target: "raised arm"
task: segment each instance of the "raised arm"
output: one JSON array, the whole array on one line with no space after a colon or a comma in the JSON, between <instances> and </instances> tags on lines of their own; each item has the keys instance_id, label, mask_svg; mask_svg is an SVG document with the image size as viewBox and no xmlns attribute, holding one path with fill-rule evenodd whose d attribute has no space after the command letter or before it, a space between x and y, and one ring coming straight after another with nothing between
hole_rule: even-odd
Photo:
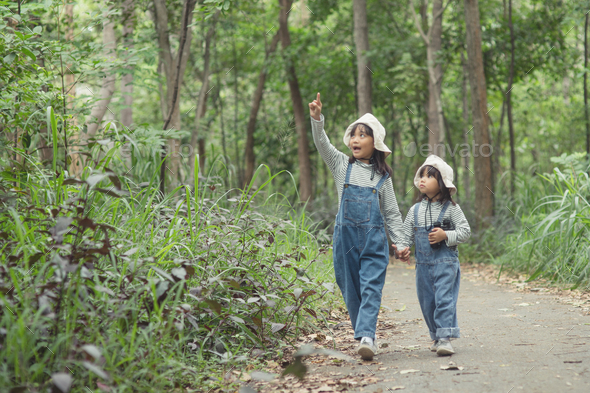
<instances>
[{"instance_id":1,"label":"raised arm","mask_svg":"<svg viewBox=\"0 0 590 393\"><path fill-rule=\"evenodd\" d=\"M333 174L335 173L337 168L348 158L345 154L336 149L331 143L324 129L324 116L321 114L322 104L320 100L320 93L317 93L317 98L313 102L309 103L310 114L311 118L312 132L315 145L322 158Z\"/></svg>"}]
</instances>

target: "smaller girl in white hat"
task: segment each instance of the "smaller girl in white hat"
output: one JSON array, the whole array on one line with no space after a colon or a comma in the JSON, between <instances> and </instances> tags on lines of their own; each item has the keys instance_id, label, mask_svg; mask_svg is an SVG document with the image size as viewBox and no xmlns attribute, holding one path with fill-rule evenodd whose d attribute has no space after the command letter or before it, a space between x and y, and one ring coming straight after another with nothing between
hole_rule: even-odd
<instances>
[{"instance_id":1,"label":"smaller girl in white hat","mask_svg":"<svg viewBox=\"0 0 590 393\"><path fill-rule=\"evenodd\" d=\"M392 170L386 162L385 157L391 152L384 143L385 130L376 117L369 113L365 114L349 126L344 133L343 142L350 150L350 156L341 152L331 144L324 130L324 118L321 113L322 105L319 92L316 99L309 104L314 141L320 154L333 174L339 197L339 207L333 235L333 261L336 280L344 298L354 331L354 338L360 342L356 352L365 360L371 360L377 351L375 337L377 321L389 258L388 241L384 223L394 244L403 241L404 236L402 230L403 223L396 199L391 178Z\"/></svg>"},{"instance_id":2,"label":"smaller girl in white hat","mask_svg":"<svg viewBox=\"0 0 590 393\"><path fill-rule=\"evenodd\" d=\"M397 244L398 250L415 243L416 276L417 293L422 312L433 342L430 349L440 356L451 355L455 352L449 339L460 337L456 310L460 281L460 269L457 246L470 238L470 227L460 207L451 198L456 192L456 188L453 184L453 169L437 155L430 155L416 173L413 184L421 191L418 203L411 207L404 223L404 231L409 244ZM407 255L404 251L402 259L406 260Z\"/></svg>"}]
</instances>

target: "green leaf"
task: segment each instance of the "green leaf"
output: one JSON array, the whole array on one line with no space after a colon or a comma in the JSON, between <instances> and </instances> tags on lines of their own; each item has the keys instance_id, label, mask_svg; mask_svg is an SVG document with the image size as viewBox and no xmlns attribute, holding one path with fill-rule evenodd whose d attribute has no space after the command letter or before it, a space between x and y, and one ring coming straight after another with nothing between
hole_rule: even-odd
<instances>
[{"instance_id":1,"label":"green leaf","mask_svg":"<svg viewBox=\"0 0 590 393\"><path fill-rule=\"evenodd\" d=\"M206 299L205 302L206 303L210 306L210 308L218 314L218 315L221 314L221 304L214 300L208 299Z\"/></svg>"},{"instance_id":2,"label":"green leaf","mask_svg":"<svg viewBox=\"0 0 590 393\"><path fill-rule=\"evenodd\" d=\"M16 54L13 52L3 58L4 62L8 64L8 65L12 64L12 63L16 57Z\"/></svg>"},{"instance_id":3,"label":"green leaf","mask_svg":"<svg viewBox=\"0 0 590 393\"><path fill-rule=\"evenodd\" d=\"M35 34L39 34L41 33L43 29L42 30L42 26L36 26L33 30L33 31Z\"/></svg>"},{"instance_id":4,"label":"green leaf","mask_svg":"<svg viewBox=\"0 0 590 393\"><path fill-rule=\"evenodd\" d=\"M120 198L121 196L116 190L112 188L110 189L95 188L94 191L102 193L113 197Z\"/></svg>"},{"instance_id":5,"label":"green leaf","mask_svg":"<svg viewBox=\"0 0 590 393\"><path fill-rule=\"evenodd\" d=\"M28 49L28 48L24 47L21 49L23 53L30 57L32 60L36 62L37 60L36 56Z\"/></svg>"}]
</instances>

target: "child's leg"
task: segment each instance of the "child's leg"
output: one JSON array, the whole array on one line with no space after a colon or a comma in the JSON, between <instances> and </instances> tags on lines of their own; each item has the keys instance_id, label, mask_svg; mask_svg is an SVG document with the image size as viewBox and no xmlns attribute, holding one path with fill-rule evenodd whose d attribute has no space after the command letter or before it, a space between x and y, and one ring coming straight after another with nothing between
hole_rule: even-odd
<instances>
[{"instance_id":1,"label":"child's leg","mask_svg":"<svg viewBox=\"0 0 590 393\"><path fill-rule=\"evenodd\" d=\"M372 255L362 257L360 265L360 280L361 302L357 321L355 327L355 339L359 340L363 337L368 337L374 340L375 336L378 315L382 298L382 291L385 281L387 266L389 262L388 255Z\"/></svg>"},{"instance_id":2,"label":"child's leg","mask_svg":"<svg viewBox=\"0 0 590 393\"><path fill-rule=\"evenodd\" d=\"M351 246L352 242L346 228L337 226L334 237L335 241L333 246L334 266L336 281L340 289L348 311L353 329L356 329L356 325L361 301L361 290L359 274L360 266L358 259L359 255L358 248Z\"/></svg>"},{"instance_id":3,"label":"child's leg","mask_svg":"<svg viewBox=\"0 0 590 393\"><path fill-rule=\"evenodd\" d=\"M448 263L437 263L435 270L435 278L434 285L436 306L434 312L434 319L436 326L436 338L460 338L460 331L458 324L456 309L459 291L460 281L460 272L459 261Z\"/></svg>"},{"instance_id":4,"label":"child's leg","mask_svg":"<svg viewBox=\"0 0 590 393\"><path fill-rule=\"evenodd\" d=\"M416 285L418 298L423 315L425 321L429 330L430 336L433 341L439 339L436 335L437 328L434 317L434 313L436 308L434 286L434 284L431 278L431 272L434 268L434 265L422 263L416 263Z\"/></svg>"}]
</instances>

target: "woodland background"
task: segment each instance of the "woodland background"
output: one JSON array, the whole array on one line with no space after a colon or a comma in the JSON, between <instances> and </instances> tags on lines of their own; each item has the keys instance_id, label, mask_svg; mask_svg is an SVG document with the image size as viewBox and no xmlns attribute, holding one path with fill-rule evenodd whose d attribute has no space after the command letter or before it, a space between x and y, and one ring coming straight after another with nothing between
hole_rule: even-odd
<instances>
[{"instance_id":1,"label":"woodland background","mask_svg":"<svg viewBox=\"0 0 590 393\"><path fill-rule=\"evenodd\" d=\"M580 1L541 0L385 0L319 1L143 0L62 2L46 1L0 1L0 165L0 215L1 385L36 390L51 386L59 391L82 389L157 391L173 387L214 388L227 385L227 370L239 369L255 350L259 359L280 357L295 336L331 325L326 318L338 303L331 271L330 232L338 206L333 179L313 144L307 103L321 92L327 133L335 147L347 151L341 140L344 129L361 115L372 111L386 128L396 197L404 215L418 196L411 179L430 151L442 155L455 171L456 197L474 229L470 242L462 246L462 262L487 262L571 288L588 288L590 251L588 64L588 3Z\"/></svg>"}]
</instances>

